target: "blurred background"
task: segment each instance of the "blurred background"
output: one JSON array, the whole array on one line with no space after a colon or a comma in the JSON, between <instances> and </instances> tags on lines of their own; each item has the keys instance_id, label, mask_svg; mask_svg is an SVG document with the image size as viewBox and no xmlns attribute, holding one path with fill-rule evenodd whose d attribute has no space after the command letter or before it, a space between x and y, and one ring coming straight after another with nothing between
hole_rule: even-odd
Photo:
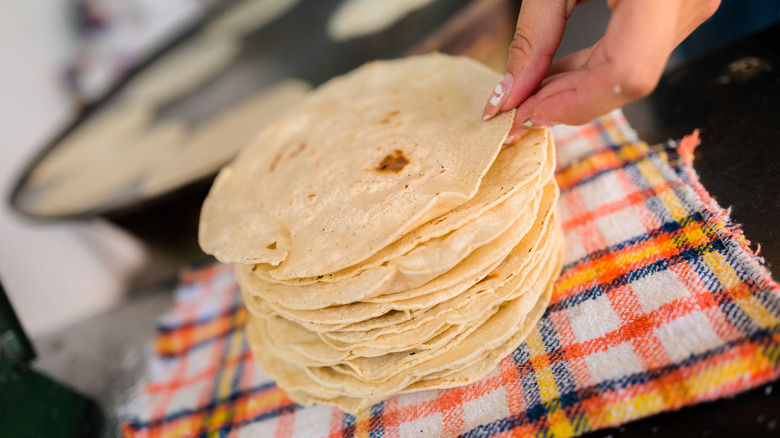
<instances>
[{"instance_id":1,"label":"blurred background","mask_svg":"<svg viewBox=\"0 0 780 438\"><path fill-rule=\"evenodd\" d=\"M219 117L249 101L245 95L272 90L285 79L296 78L296 87L311 87L370 60L437 49L476 57L497 70L502 69L520 2L508 0L438 0L400 12L372 34L354 26L336 29L332 18L342 2L335 0L241 0L58 0L4 1L0 5L0 186L4 202L0 203L0 279L25 330L45 351L65 342L60 334L81 338L82 351L91 351L88 338L103 329L125 342L128 332L137 331L138 342L152 338L155 316L170 306L170 295L178 269L208 261L195 247L197 210L217 169L230 156L213 158L207 167L185 170L180 179L147 192L145 182L137 180L95 203L48 210L42 207L51 184L38 186L32 170L107 109L134 107L148 109L152 120L146 134L166 123L172 139L210 137L209 122L240 123ZM780 3L776 0L724 0L718 13L673 53L669 69L772 25L780 18ZM605 0L594 0L576 8L559 51L559 57L595 43L603 33L610 15ZM80 362L80 357L49 359L41 353L41 367L92 394L99 390L87 384L89 369L74 377L61 370ZM83 191L105 183L130 164L131 156L120 162L89 161L76 173L108 168L108 176L94 178ZM117 351L120 371L139 367L139 350L129 355ZM127 310L134 296L152 291L158 291L154 298ZM122 126L108 125L100 139L120 137ZM157 66L175 58L174 75ZM176 155L179 162L195 162L201 155ZM98 315L111 315L94 324L77 325ZM258 111L269 101L261 99L251 105ZM191 81L190 87L171 93L185 80ZM105 350L92 348L92 363ZM238 18L229 11L241 7L246 8ZM192 71L214 73L207 77L192 76ZM143 75L157 69L153 81ZM194 43L208 46L191 52ZM164 175L176 173L167 167Z\"/></svg>"},{"instance_id":2,"label":"blurred background","mask_svg":"<svg viewBox=\"0 0 780 438\"><path fill-rule=\"evenodd\" d=\"M54 223L40 223L24 219L12 210L7 201L16 182L34 156L77 117L85 99L99 99L123 74L167 40L171 39L201 16L208 6L206 1L184 0L125 0L90 2L51 0L30 2L4 1L0 13L0 79L2 94L0 101L0 184L5 202L0 207L0 276L25 327L33 336L52 331L88 315L108 309L120 300L131 280L145 264L147 255L142 245L134 238L98 218ZM78 93L74 88L75 68L80 68Z\"/></svg>"}]
</instances>

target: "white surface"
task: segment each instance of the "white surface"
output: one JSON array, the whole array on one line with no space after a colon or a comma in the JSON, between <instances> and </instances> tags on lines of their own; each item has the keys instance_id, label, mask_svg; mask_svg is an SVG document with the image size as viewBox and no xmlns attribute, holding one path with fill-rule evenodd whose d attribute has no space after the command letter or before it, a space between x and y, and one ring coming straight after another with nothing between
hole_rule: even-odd
<instances>
[{"instance_id":1,"label":"white surface","mask_svg":"<svg viewBox=\"0 0 780 438\"><path fill-rule=\"evenodd\" d=\"M108 224L97 221L76 223L34 224L15 215L8 205L9 194L25 165L50 138L71 119L73 107L61 84L63 67L75 48L67 18L71 15L66 2L58 0L8 1L2 3L0 17L0 142L0 275L11 300L27 331L33 335L50 332L87 316L107 309L119 302L125 290L127 281L145 262L145 252L138 242Z\"/></svg>"}]
</instances>

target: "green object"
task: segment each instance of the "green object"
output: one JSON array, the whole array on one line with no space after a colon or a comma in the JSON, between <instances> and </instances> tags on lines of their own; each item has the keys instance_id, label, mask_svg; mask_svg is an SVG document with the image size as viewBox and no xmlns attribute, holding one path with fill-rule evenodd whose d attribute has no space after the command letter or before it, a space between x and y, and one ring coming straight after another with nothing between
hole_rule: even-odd
<instances>
[{"instance_id":1,"label":"green object","mask_svg":"<svg viewBox=\"0 0 780 438\"><path fill-rule=\"evenodd\" d=\"M34 350L21 325L14 312L10 302L1 283L0 284L0 359L6 359L18 363L26 363L34 359L36 355Z\"/></svg>"},{"instance_id":2,"label":"green object","mask_svg":"<svg viewBox=\"0 0 780 438\"><path fill-rule=\"evenodd\" d=\"M0 283L0 437L58 438L95 437L99 436L104 420L103 414L93 401L73 390L29 368L29 362L35 358L35 352L19 321Z\"/></svg>"},{"instance_id":3,"label":"green object","mask_svg":"<svg viewBox=\"0 0 780 438\"><path fill-rule=\"evenodd\" d=\"M22 365L4 359L0 361L0 434L5 437L95 437L99 435L103 422L103 416L95 403L78 393Z\"/></svg>"}]
</instances>

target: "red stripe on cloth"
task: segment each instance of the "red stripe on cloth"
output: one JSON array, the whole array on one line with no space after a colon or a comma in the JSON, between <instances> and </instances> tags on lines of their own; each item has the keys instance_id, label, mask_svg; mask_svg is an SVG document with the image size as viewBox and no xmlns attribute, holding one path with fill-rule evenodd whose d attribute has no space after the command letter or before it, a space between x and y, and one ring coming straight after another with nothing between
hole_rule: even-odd
<instances>
[{"instance_id":1,"label":"red stripe on cloth","mask_svg":"<svg viewBox=\"0 0 780 438\"><path fill-rule=\"evenodd\" d=\"M151 418L161 418L166 416L169 404L176 390L172 389L171 390L163 391L163 395L160 400L151 411ZM175 370L171 380L171 388L178 388L182 386L181 382L185 376L188 364L188 359L186 356L181 358ZM205 296L209 294L211 290L210 286L212 277L216 273L216 269L206 269L198 275L198 280L203 282L203 286L199 288L197 297ZM186 306L181 310L185 319L194 319L198 310L196 306ZM187 336L191 336L191 332L185 332L180 334L185 344L189 341Z\"/></svg>"},{"instance_id":2,"label":"red stripe on cloth","mask_svg":"<svg viewBox=\"0 0 780 438\"><path fill-rule=\"evenodd\" d=\"M288 438L292 436L294 432L295 422L295 416L291 415L283 414L278 417L277 422L277 428L274 434L274 438Z\"/></svg>"}]
</instances>

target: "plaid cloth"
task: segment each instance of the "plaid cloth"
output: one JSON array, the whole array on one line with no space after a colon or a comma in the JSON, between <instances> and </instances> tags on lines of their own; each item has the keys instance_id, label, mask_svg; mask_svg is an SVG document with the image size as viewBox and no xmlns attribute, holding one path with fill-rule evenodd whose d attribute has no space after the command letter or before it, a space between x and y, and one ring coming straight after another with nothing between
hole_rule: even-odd
<instances>
[{"instance_id":1,"label":"plaid cloth","mask_svg":"<svg viewBox=\"0 0 780 438\"><path fill-rule=\"evenodd\" d=\"M466 387L420 392L392 398L355 417L328 406L297 407L252 361L242 330L246 317L230 267L215 265L185 273L176 294L176 306L161 318L148 373L123 413L123 432L129 436L177 437L181 436L332 437L460 436L471 437L535 435L565 437L616 425L667 410L734 394L780 377L780 288L750 249L740 230L700 185L691 166L692 152L699 139L694 135L677 144L651 148L638 140L619 111L585 127L557 127L560 210L566 239L565 264L549 308L525 343L512 353L486 379Z\"/></svg>"}]
</instances>

